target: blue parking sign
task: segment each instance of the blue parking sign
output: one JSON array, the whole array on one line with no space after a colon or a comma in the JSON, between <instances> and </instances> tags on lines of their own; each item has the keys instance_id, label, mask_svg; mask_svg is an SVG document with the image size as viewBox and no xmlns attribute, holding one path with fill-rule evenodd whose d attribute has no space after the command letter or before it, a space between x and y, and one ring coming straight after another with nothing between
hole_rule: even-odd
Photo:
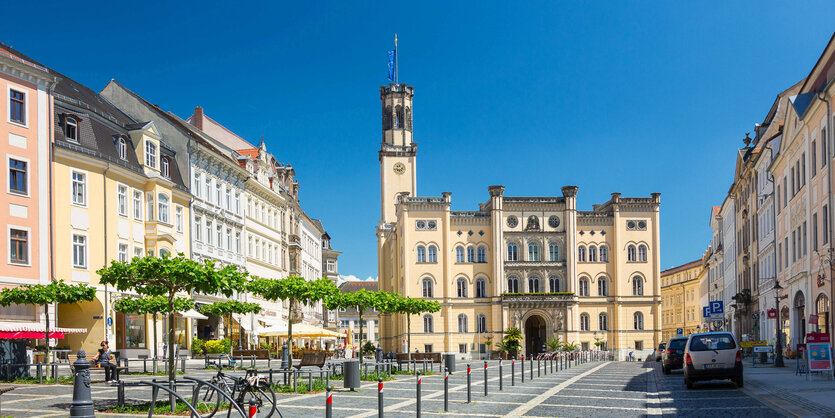
<instances>
[{"instance_id":1,"label":"blue parking sign","mask_svg":"<svg viewBox=\"0 0 835 418\"><path fill-rule=\"evenodd\" d=\"M723 301L711 301L709 307L710 305L710 312L713 314L723 314L724 312L723 305Z\"/></svg>"},{"instance_id":2,"label":"blue parking sign","mask_svg":"<svg viewBox=\"0 0 835 418\"><path fill-rule=\"evenodd\" d=\"M703 317L705 318L709 318L711 313L710 311L710 307L709 306L705 306L704 308L703 306Z\"/></svg>"},{"instance_id":3,"label":"blue parking sign","mask_svg":"<svg viewBox=\"0 0 835 418\"><path fill-rule=\"evenodd\" d=\"M683 335L683 329L681 328L677 328L676 331L676 335Z\"/></svg>"}]
</instances>

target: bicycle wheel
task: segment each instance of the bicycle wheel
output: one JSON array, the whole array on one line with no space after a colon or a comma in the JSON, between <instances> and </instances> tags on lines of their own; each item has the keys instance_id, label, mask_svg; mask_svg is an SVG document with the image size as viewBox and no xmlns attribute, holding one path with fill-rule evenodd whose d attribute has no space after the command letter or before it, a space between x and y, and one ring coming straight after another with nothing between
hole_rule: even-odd
<instances>
[{"instance_id":1,"label":"bicycle wheel","mask_svg":"<svg viewBox=\"0 0 835 418\"><path fill-rule=\"evenodd\" d=\"M200 383L195 389L192 400L192 405L199 411L203 411L205 406L205 413L201 412L201 417L210 418L215 414L219 408L223 396L213 387Z\"/></svg>"},{"instance_id":2,"label":"bicycle wheel","mask_svg":"<svg viewBox=\"0 0 835 418\"><path fill-rule=\"evenodd\" d=\"M284 418L276 406L276 398L273 388L267 383L260 383L256 386L251 386L248 391L249 395L255 399L262 417L267 418L271 418L275 413L278 418ZM248 403L249 399L248 398L244 401Z\"/></svg>"}]
</instances>

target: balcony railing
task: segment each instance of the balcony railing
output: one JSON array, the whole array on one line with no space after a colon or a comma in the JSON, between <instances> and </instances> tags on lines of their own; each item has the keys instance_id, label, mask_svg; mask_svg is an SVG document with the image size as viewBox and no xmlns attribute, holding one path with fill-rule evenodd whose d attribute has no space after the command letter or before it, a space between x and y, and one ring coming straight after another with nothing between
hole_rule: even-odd
<instances>
[{"instance_id":1,"label":"balcony railing","mask_svg":"<svg viewBox=\"0 0 835 418\"><path fill-rule=\"evenodd\" d=\"M573 292L549 292L545 293L504 293L501 295L502 299L502 303L532 303L555 302L563 302L565 303L574 301L575 295Z\"/></svg>"}]
</instances>

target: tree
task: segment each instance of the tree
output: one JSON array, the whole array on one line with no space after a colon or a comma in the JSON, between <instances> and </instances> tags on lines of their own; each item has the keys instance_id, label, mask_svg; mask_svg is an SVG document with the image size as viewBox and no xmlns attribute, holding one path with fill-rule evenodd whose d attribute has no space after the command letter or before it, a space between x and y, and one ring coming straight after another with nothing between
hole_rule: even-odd
<instances>
[{"instance_id":1,"label":"tree","mask_svg":"<svg viewBox=\"0 0 835 418\"><path fill-rule=\"evenodd\" d=\"M49 319L48 306L53 303L66 304L72 304L84 301L94 301L96 289L85 284L74 285L68 284L62 281L58 281L44 285L40 284L34 285L27 285L14 288L7 288L0 290L0 305L5 307L15 304L24 304L41 305L44 307L46 320L45 337L46 345L45 354L45 358L48 363L49 359L49 332L50 326Z\"/></svg>"},{"instance_id":2,"label":"tree","mask_svg":"<svg viewBox=\"0 0 835 418\"><path fill-rule=\"evenodd\" d=\"M363 357L365 350L363 346L363 336L364 336L362 315L364 311L370 309L376 309L384 312L384 308L389 306L397 299L398 295L386 292L372 292L363 288L355 292L345 293L338 293L328 298L325 302L326 307L331 310L342 308L355 308L358 312L360 335L359 343L360 351L360 365L362 365Z\"/></svg>"},{"instance_id":3,"label":"tree","mask_svg":"<svg viewBox=\"0 0 835 418\"><path fill-rule=\"evenodd\" d=\"M562 347L562 343L558 337L554 337L549 340L546 343L548 350L552 352L557 351Z\"/></svg>"},{"instance_id":4,"label":"tree","mask_svg":"<svg viewBox=\"0 0 835 418\"><path fill-rule=\"evenodd\" d=\"M229 301L217 302L210 305L205 305L201 307L201 313L208 314L213 316L222 317L227 314L229 315L230 339L231 341L231 323L233 313L242 314L257 313L261 311L261 307L258 303L243 302L232 300L227 300ZM240 344L240 334L239 336L239 346Z\"/></svg>"},{"instance_id":5,"label":"tree","mask_svg":"<svg viewBox=\"0 0 835 418\"><path fill-rule=\"evenodd\" d=\"M504 345L509 354L515 355L519 351L520 343L523 339L521 331L519 328L512 327L505 330L503 339Z\"/></svg>"},{"instance_id":6,"label":"tree","mask_svg":"<svg viewBox=\"0 0 835 418\"><path fill-rule=\"evenodd\" d=\"M407 321L407 353L408 361L411 362L411 316L426 313L431 313L438 312L441 307L439 302L409 297L404 297L397 295L391 296L391 294L381 303L382 312L388 313L405 314Z\"/></svg>"},{"instance_id":7,"label":"tree","mask_svg":"<svg viewBox=\"0 0 835 418\"><path fill-rule=\"evenodd\" d=\"M154 358L157 359L157 315L163 313L168 312L168 301L166 297L162 296L148 296L139 298L129 297L118 299L114 304L114 310L121 313L126 313L144 315L149 314L153 315L154 330L153 335ZM182 312L194 308L194 300L181 297L174 298L174 306L175 312ZM153 363L153 371L156 375L157 368L157 364L155 360ZM169 345L173 344L169 338Z\"/></svg>"},{"instance_id":8,"label":"tree","mask_svg":"<svg viewBox=\"0 0 835 418\"><path fill-rule=\"evenodd\" d=\"M158 257L154 256L136 257L127 262L112 261L110 265L96 271L100 276L100 283L112 285L119 291L133 290L141 295L165 297L167 303L163 312L169 314L169 332L168 341L173 343L175 332L175 319L173 314L178 312L175 305L178 294L189 294L196 292L207 294L222 294L230 298L236 290L245 288L249 276L230 264L218 270L212 260L207 260L202 264L187 258L181 253L173 257L165 253ZM168 344L169 380L173 381L175 377L174 354L174 344Z\"/></svg>"},{"instance_id":9,"label":"tree","mask_svg":"<svg viewBox=\"0 0 835 418\"><path fill-rule=\"evenodd\" d=\"M328 278L324 277L310 281L296 275L291 275L286 278L277 280L262 278L252 280L247 287L249 291L271 301L281 300L288 302L288 340L290 365L292 365L293 357L292 351L293 347L292 333L293 315L293 303L309 304L329 299L339 294L339 290Z\"/></svg>"}]
</instances>

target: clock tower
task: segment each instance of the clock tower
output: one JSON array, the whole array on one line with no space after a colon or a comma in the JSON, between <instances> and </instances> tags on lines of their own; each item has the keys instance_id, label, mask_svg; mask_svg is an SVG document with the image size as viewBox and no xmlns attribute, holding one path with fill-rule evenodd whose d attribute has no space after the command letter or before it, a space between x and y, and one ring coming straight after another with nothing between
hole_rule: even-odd
<instances>
[{"instance_id":1,"label":"clock tower","mask_svg":"<svg viewBox=\"0 0 835 418\"><path fill-rule=\"evenodd\" d=\"M380 97L382 105L382 139L379 157L381 172L381 223L392 223L396 221L395 209L398 197L402 193L407 192L411 196L416 196L416 159L417 145L413 140L412 108L413 88L404 84L391 84L380 88Z\"/></svg>"}]
</instances>

